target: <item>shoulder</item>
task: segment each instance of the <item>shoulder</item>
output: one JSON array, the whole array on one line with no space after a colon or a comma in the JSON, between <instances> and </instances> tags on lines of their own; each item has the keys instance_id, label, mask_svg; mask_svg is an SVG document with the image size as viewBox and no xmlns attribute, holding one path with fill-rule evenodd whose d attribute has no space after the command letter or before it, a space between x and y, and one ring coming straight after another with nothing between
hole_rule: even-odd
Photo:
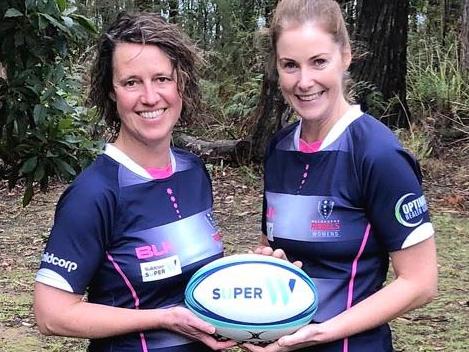
<instances>
[{"instance_id":1,"label":"shoulder","mask_svg":"<svg viewBox=\"0 0 469 352\"><path fill-rule=\"evenodd\" d=\"M282 149L287 149L293 148L294 142L294 135L298 128L301 121L296 121L292 123L281 129L274 134L269 143L267 148L266 155L269 155L276 148L283 145Z\"/></svg>"},{"instance_id":2,"label":"shoulder","mask_svg":"<svg viewBox=\"0 0 469 352\"><path fill-rule=\"evenodd\" d=\"M194 169L205 169L205 165L201 158L194 154L188 151L178 148L171 148L174 158L176 159L177 169L181 170Z\"/></svg>"},{"instance_id":3,"label":"shoulder","mask_svg":"<svg viewBox=\"0 0 469 352\"><path fill-rule=\"evenodd\" d=\"M420 183L422 182L422 175L419 164L415 157L403 147L394 133L386 126L371 115L364 114L349 126L349 136L352 147L354 161L359 173L364 179L369 181L370 177L376 177L390 181L391 178L396 177L400 179L405 175L415 175Z\"/></svg>"},{"instance_id":4,"label":"shoulder","mask_svg":"<svg viewBox=\"0 0 469 352\"><path fill-rule=\"evenodd\" d=\"M272 138L272 143L277 143L280 141L293 135L298 127L300 123L300 121L296 121L292 123L283 128L276 132Z\"/></svg>"},{"instance_id":5,"label":"shoulder","mask_svg":"<svg viewBox=\"0 0 469 352\"><path fill-rule=\"evenodd\" d=\"M172 147L171 150L176 158L189 161L198 164L203 164L202 160L196 155L191 152L188 151L180 148L174 147Z\"/></svg>"},{"instance_id":6,"label":"shoulder","mask_svg":"<svg viewBox=\"0 0 469 352\"><path fill-rule=\"evenodd\" d=\"M404 148L394 133L385 125L371 115L365 114L350 125L349 131L353 146L354 153L356 157L361 158L365 162L372 162L386 165L387 163L396 159L402 159L413 165L416 163L414 156Z\"/></svg>"},{"instance_id":7,"label":"shoulder","mask_svg":"<svg viewBox=\"0 0 469 352\"><path fill-rule=\"evenodd\" d=\"M171 148L176 164L176 172L190 171L189 175L201 175L209 181L207 182L211 182L211 177L204 163L201 158L192 153L182 149L176 148ZM186 175L186 173L182 173L181 175Z\"/></svg>"},{"instance_id":8,"label":"shoulder","mask_svg":"<svg viewBox=\"0 0 469 352\"><path fill-rule=\"evenodd\" d=\"M93 163L79 174L74 181L70 184L62 195L59 201L59 205L62 205L66 202L72 202L78 205L87 206L117 197L119 187L118 184L118 164L106 155L99 155Z\"/></svg>"},{"instance_id":9,"label":"shoulder","mask_svg":"<svg viewBox=\"0 0 469 352\"><path fill-rule=\"evenodd\" d=\"M363 149L368 149L369 153L376 152L386 151L386 149L400 147L400 143L392 131L388 127L371 115L364 114L359 118L357 119L350 125L349 130L353 140L359 143L355 143L358 147L362 146Z\"/></svg>"}]
</instances>

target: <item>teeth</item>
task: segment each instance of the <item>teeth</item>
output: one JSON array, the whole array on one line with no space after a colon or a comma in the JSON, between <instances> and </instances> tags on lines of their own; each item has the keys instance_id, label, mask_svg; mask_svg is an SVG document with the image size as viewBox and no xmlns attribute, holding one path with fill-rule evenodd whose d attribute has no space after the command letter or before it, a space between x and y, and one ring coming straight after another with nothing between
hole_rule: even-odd
<instances>
[{"instance_id":1,"label":"teeth","mask_svg":"<svg viewBox=\"0 0 469 352\"><path fill-rule=\"evenodd\" d=\"M304 101L310 101L318 99L324 92L325 91L321 91L319 92L306 95L297 95L298 99Z\"/></svg>"},{"instance_id":2,"label":"teeth","mask_svg":"<svg viewBox=\"0 0 469 352\"><path fill-rule=\"evenodd\" d=\"M157 109L159 110L151 111L141 112L140 115L142 117L145 119L155 119L159 117L164 113L165 109Z\"/></svg>"}]
</instances>

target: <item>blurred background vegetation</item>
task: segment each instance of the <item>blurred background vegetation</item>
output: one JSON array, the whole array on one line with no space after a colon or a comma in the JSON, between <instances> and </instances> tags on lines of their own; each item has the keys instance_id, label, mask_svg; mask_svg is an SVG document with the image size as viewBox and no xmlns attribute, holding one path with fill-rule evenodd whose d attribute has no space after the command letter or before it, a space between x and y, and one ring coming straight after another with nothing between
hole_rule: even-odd
<instances>
[{"instance_id":1,"label":"blurred background vegetation","mask_svg":"<svg viewBox=\"0 0 469 352\"><path fill-rule=\"evenodd\" d=\"M70 180L91 161L105 140L104 136L96 137L93 133L100 122L93 109L85 106L89 69L97 36L122 10L135 11L145 10L159 13L171 22L179 24L199 46L207 61L202 73L204 104L199 125L180 131L206 141L226 140L245 141L243 158L236 159L236 163L260 162L268 137L293 117L280 95L274 78L265 74L265 64L269 55L260 32L269 22L272 11L278 0L1 0L0 5L0 180L8 180L10 188L19 183L25 186L23 204L28 205L36 189L45 190L52 179ZM351 68L352 81L350 95L365 109L394 129L404 143L422 160L439 154L450 145L469 149L469 0L401 0L389 1L356 0L341 1L355 47L355 60Z\"/></svg>"}]
</instances>

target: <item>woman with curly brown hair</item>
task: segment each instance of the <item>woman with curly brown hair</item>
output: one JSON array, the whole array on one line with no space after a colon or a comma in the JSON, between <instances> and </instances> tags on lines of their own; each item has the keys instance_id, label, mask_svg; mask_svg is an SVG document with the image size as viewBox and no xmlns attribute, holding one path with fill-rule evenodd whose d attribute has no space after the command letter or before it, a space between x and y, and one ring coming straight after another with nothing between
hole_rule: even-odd
<instances>
[{"instance_id":1,"label":"woman with curly brown hair","mask_svg":"<svg viewBox=\"0 0 469 352\"><path fill-rule=\"evenodd\" d=\"M235 343L217 341L212 335L216 328L199 319L183 306L184 292L187 281L198 268L223 255L223 247L212 216L211 180L202 162L194 155L170 146L172 131L178 121L190 123L198 105L197 64L199 60L194 47L178 28L153 14L130 15L123 13L101 37L92 73L90 99L117 137L91 165L77 177L60 198L56 211L53 227L36 277L35 298L35 313L40 331L44 334L90 338L89 351L155 351L192 352L227 348Z\"/></svg>"}]
</instances>

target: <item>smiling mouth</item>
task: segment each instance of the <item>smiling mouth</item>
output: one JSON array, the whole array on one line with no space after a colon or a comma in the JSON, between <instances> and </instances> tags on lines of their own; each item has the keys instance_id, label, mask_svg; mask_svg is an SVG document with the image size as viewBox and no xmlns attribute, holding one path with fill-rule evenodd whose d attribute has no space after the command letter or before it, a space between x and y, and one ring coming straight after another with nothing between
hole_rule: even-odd
<instances>
[{"instance_id":1,"label":"smiling mouth","mask_svg":"<svg viewBox=\"0 0 469 352\"><path fill-rule=\"evenodd\" d=\"M313 101L319 99L325 92L325 90L322 90L322 91L310 94L296 95L297 99L301 101Z\"/></svg>"},{"instance_id":2,"label":"smiling mouth","mask_svg":"<svg viewBox=\"0 0 469 352\"><path fill-rule=\"evenodd\" d=\"M159 109L152 111L148 111L140 112L139 115L143 118L148 120L155 119L159 118L166 110L166 108L161 108L163 109Z\"/></svg>"}]
</instances>

